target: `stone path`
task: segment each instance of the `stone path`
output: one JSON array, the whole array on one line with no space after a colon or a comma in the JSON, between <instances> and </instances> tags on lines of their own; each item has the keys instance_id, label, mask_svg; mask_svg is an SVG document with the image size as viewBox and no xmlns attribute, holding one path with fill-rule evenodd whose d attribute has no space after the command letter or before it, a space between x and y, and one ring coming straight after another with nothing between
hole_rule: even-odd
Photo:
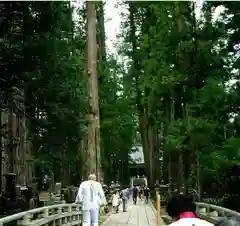
<instances>
[{"instance_id":1,"label":"stone path","mask_svg":"<svg viewBox=\"0 0 240 226\"><path fill-rule=\"evenodd\" d=\"M119 213L113 213L106 222L103 223L102 226L143 226L145 225L156 226L156 219L155 210L152 204L145 204L144 201L138 201L137 205L133 205L131 198L128 202L128 211L123 213L121 205ZM165 224L160 224L163 225Z\"/></svg>"}]
</instances>

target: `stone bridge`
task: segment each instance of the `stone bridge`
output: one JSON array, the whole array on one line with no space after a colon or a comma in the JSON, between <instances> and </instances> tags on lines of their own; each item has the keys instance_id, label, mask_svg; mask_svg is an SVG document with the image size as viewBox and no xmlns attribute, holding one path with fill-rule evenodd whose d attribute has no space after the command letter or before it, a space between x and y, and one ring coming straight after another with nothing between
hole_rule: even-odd
<instances>
[{"instance_id":1,"label":"stone bridge","mask_svg":"<svg viewBox=\"0 0 240 226\"><path fill-rule=\"evenodd\" d=\"M56 226L81 226L81 211L78 205L74 204L59 204L40 208L33 209L28 211L19 213L9 216L0 219L0 226ZM114 214L110 215L103 225L108 226L124 225L129 226L138 226L147 225L156 226L156 211L152 203L146 204L141 200L137 205L130 204L128 208L128 212L124 212L120 211L118 214ZM198 202L196 202L197 208L197 212L200 217L212 223L215 223L222 218L233 216L240 217L240 213L221 207L214 205ZM165 216L164 215L164 211L161 211L161 225L164 225L168 222L164 222Z\"/></svg>"}]
</instances>

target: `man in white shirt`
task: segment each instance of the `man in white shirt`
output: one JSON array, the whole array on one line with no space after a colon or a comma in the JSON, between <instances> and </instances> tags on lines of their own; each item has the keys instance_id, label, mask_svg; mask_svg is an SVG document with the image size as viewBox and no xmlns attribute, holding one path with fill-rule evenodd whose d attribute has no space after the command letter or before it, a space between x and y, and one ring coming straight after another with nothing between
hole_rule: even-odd
<instances>
[{"instance_id":1,"label":"man in white shirt","mask_svg":"<svg viewBox=\"0 0 240 226\"><path fill-rule=\"evenodd\" d=\"M99 216L99 209L101 205L106 205L106 200L102 186L99 182L96 181L96 177L94 174L90 174L88 180L81 183L78 192L75 202L76 203L81 203L82 205L83 218L83 222L82 226L90 226L91 224L94 226L98 226Z\"/></svg>"},{"instance_id":2,"label":"man in white shirt","mask_svg":"<svg viewBox=\"0 0 240 226\"><path fill-rule=\"evenodd\" d=\"M123 212L127 212L127 202L129 198L131 190L130 192L128 188L126 188L121 191L121 196L123 203Z\"/></svg>"},{"instance_id":3,"label":"man in white shirt","mask_svg":"<svg viewBox=\"0 0 240 226\"><path fill-rule=\"evenodd\" d=\"M185 196L181 195L177 195L173 197L172 198L167 205L167 214L177 221L173 223L169 225L173 226L214 226L214 225L206 221L199 218L196 214L196 206L194 202L189 198Z\"/></svg>"}]
</instances>

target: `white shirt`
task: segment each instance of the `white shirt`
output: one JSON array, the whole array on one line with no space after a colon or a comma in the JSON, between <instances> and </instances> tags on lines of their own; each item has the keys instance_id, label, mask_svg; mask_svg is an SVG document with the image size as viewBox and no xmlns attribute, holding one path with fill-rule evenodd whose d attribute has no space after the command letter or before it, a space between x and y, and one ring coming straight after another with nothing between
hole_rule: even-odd
<instances>
[{"instance_id":1,"label":"white shirt","mask_svg":"<svg viewBox=\"0 0 240 226\"><path fill-rule=\"evenodd\" d=\"M106 199L104 193L104 192L100 183L96 181L90 180L89 180L81 183L79 189L78 188L78 193L76 198L75 203L82 203L82 209L85 210L89 210L93 208L99 208L101 204L105 205L106 203Z\"/></svg>"},{"instance_id":2,"label":"white shirt","mask_svg":"<svg viewBox=\"0 0 240 226\"><path fill-rule=\"evenodd\" d=\"M127 189L122 190L122 199L127 200L130 195L129 189L125 188Z\"/></svg>"},{"instance_id":3,"label":"white shirt","mask_svg":"<svg viewBox=\"0 0 240 226\"><path fill-rule=\"evenodd\" d=\"M213 224L201 219L197 218L183 218L179 220L174 222L175 223L173 223L168 226L214 226Z\"/></svg>"},{"instance_id":4,"label":"white shirt","mask_svg":"<svg viewBox=\"0 0 240 226\"><path fill-rule=\"evenodd\" d=\"M112 199L112 206L114 207L119 205L119 195L117 194L113 194Z\"/></svg>"}]
</instances>

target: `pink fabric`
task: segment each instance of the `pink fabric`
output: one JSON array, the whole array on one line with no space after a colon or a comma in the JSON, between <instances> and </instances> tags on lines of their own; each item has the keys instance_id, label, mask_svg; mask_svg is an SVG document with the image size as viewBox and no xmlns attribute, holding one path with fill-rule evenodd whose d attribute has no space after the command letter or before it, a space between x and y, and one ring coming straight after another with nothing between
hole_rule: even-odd
<instances>
[{"instance_id":1,"label":"pink fabric","mask_svg":"<svg viewBox=\"0 0 240 226\"><path fill-rule=\"evenodd\" d=\"M177 220L181 219L186 218L200 218L193 212L189 212L191 211L187 212L184 212L179 215L179 219Z\"/></svg>"}]
</instances>

